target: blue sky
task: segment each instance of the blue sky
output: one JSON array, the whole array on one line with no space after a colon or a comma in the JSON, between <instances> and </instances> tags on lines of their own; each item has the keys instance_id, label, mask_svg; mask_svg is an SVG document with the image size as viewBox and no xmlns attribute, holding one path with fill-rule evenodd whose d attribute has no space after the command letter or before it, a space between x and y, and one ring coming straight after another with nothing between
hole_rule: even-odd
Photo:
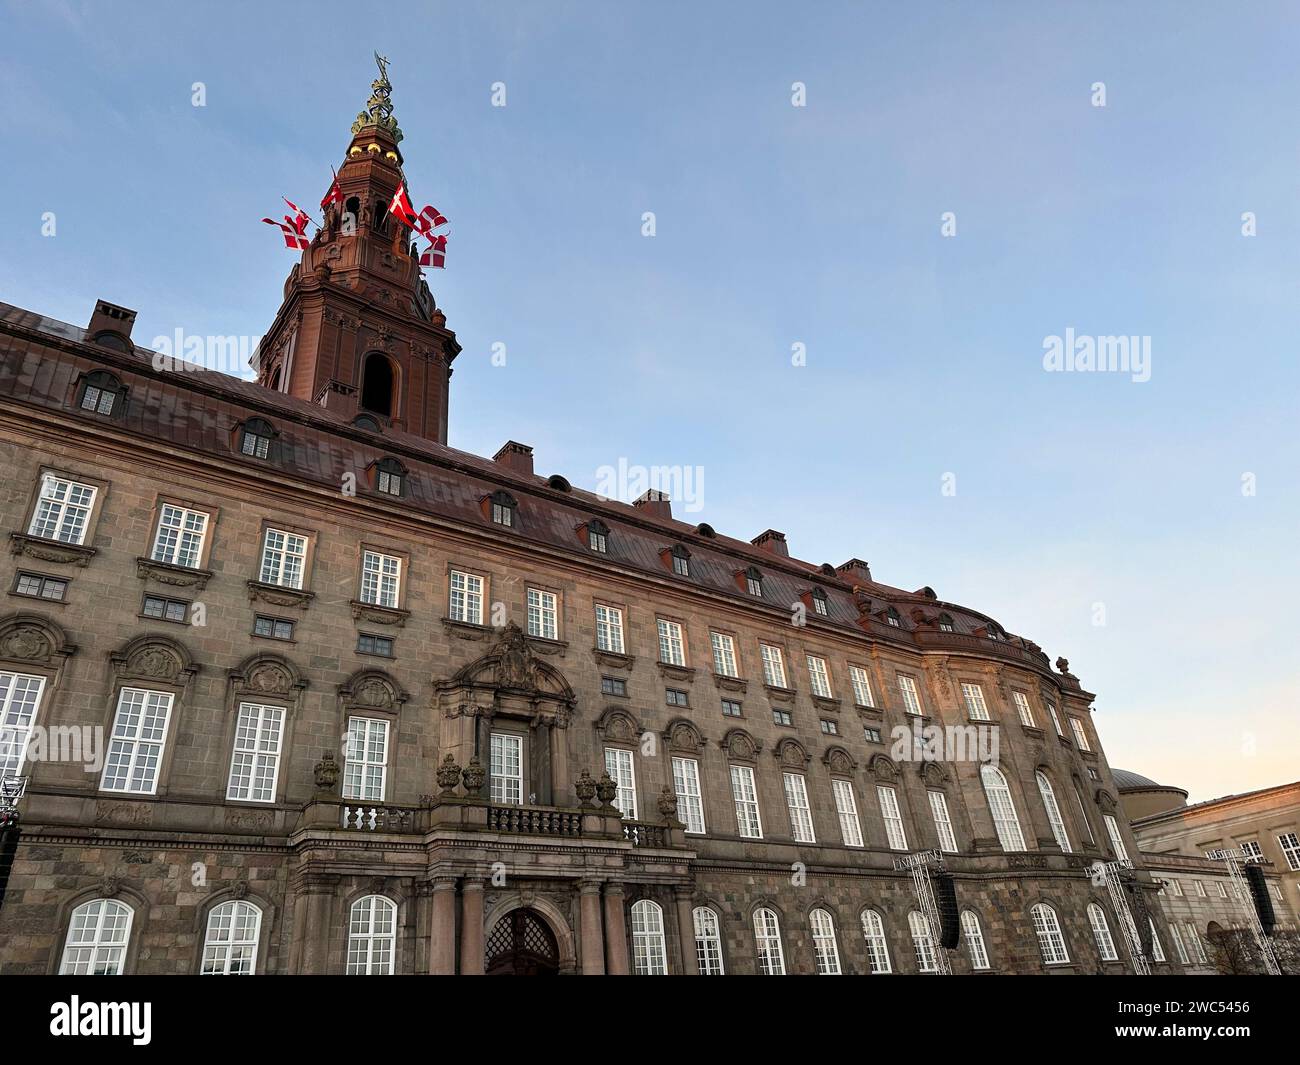
<instances>
[{"instance_id":1,"label":"blue sky","mask_svg":"<svg viewBox=\"0 0 1300 1065\"><path fill-rule=\"evenodd\" d=\"M867 558L877 579L975 606L1069 661L1096 699L1097 722L1111 762L1187 788L1195 800L1295 779L1300 758L1296 406L1300 199L1300 14L1287 4L861 4L521 3L404 5L201 3L60 3L0 3L0 119L10 155L1 171L0 299L83 325L97 296L139 310L135 336L262 334L275 313L291 258L260 219L288 198L315 204L369 91L375 47L388 56L412 195L451 217L448 269L429 279L463 345L452 386L450 443L487 456L510 437L534 445L538 469L591 488L604 463L693 464L705 469L703 520L744 539L771 527L786 531L793 554L815 562ZM1150 336L1151 378L1043 371L1043 339L1065 333ZM807 106L791 106L793 82L807 84ZM491 107L492 83L506 84L506 107ZM40 234L45 211L57 215L57 237ZM206 84L207 106L190 106L195 81ZM957 214L956 236L939 235L946 211ZM806 344L807 366L791 366L793 343ZM1257 236L1241 235L1244 211L1256 214ZM1093 83L1105 83L1106 107L1092 107ZM640 234L645 211L656 214L656 236ZM495 342L506 344L506 366L490 364Z\"/></svg>"}]
</instances>

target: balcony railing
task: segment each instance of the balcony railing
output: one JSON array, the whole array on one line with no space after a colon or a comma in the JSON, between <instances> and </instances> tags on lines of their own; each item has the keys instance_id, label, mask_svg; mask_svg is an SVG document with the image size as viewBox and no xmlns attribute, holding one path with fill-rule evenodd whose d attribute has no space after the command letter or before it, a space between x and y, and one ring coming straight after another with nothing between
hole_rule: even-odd
<instances>
[{"instance_id":1,"label":"balcony railing","mask_svg":"<svg viewBox=\"0 0 1300 1065\"><path fill-rule=\"evenodd\" d=\"M624 820L623 825L624 838L632 842L635 847L642 847L663 848L669 845L667 829L662 825L656 825L644 822Z\"/></svg>"},{"instance_id":2,"label":"balcony railing","mask_svg":"<svg viewBox=\"0 0 1300 1065\"><path fill-rule=\"evenodd\" d=\"M378 806L353 806L343 805L342 810L342 828L356 830L390 832L417 832L416 811L407 809Z\"/></svg>"},{"instance_id":3,"label":"balcony railing","mask_svg":"<svg viewBox=\"0 0 1300 1065\"><path fill-rule=\"evenodd\" d=\"M489 806L487 810L487 830L532 835L579 837L583 836L582 813L578 811L546 807L506 805L502 806Z\"/></svg>"}]
</instances>

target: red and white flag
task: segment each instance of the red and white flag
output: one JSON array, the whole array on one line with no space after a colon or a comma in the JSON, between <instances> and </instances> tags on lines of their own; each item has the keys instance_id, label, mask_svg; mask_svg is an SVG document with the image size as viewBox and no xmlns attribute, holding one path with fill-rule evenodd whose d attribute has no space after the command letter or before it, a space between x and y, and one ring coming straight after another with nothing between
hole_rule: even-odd
<instances>
[{"instance_id":1,"label":"red and white flag","mask_svg":"<svg viewBox=\"0 0 1300 1065\"><path fill-rule=\"evenodd\" d=\"M445 269L447 239L446 235L429 236L430 246L420 255L419 266Z\"/></svg>"},{"instance_id":2,"label":"red and white flag","mask_svg":"<svg viewBox=\"0 0 1300 1065\"><path fill-rule=\"evenodd\" d=\"M336 173L333 173L332 183L329 189L320 203L322 211L332 204L342 204L344 200L343 194L339 185Z\"/></svg>"},{"instance_id":3,"label":"red and white flag","mask_svg":"<svg viewBox=\"0 0 1300 1065\"><path fill-rule=\"evenodd\" d=\"M418 217L411 204L405 185L401 184L394 195L388 209L389 215L397 218L408 226L414 228Z\"/></svg>"},{"instance_id":4,"label":"red and white flag","mask_svg":"<svg viewBox=\"0 0 1300 1065\"><path fill-rule=\"evenodd\" d=\"M414 228L419 232L426 235L434 229L446 224L449 220L434 207L427 204L420 212L414 224Z\"/></svg>"},{"instance_id":5,"label":"red and white flag","mask_svg":"<svg viewBox=\"0 0 1300 1065\"><path fill-rule=\"evenodd\" d=\"M306 250L310 244L308 238L301 230L295 220L285 215L285 220L280 222L270 218L262 218L263 222L280 228L286 247L291 249Z\"/></svg>"},{"instance_id":6,"label":"red and white flag","mask_svg":"<svg viewBox=\"0 0 1300 1065\"><path fill-rule=\"evenodd\" d=\"M284 201L294 213L294 217L290 219L286 215L286 220L293 226L296 232L300 234L305 233L305 229L307 224L310 219L306 212L290 201L282 197Z\"/></svg>"}]
</instances>

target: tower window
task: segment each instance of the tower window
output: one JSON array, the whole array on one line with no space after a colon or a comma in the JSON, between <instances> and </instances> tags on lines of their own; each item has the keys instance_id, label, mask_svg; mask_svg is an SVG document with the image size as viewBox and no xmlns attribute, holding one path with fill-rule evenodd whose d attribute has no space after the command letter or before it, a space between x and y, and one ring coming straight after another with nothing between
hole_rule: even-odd
<instances>
[{"instance_id":1,"label":"tower window","mask_svg":"<svg viewBox=\"0 0 1300 1065\"><path fill-rule=\"evenodd\" d=\"M270 448L275 432L269 423L259 418L250 418L243 425L241 435L240 450L242 454L260 459L268 459L270 452Z\"/></svg>"},{"instance_id":2,"label":"tower window","mask_svg":"<svg viewBox=\"0 0 1300 1065\"><path fill-rule=\"evenodd\" d=\"M81 395L78 406L82 410L101 415L112 415L118 405L119 396L124 397L124 389L116 377L105 371L97 371L87 375L83 383Z\"/></svg>"},{"instance_id":3,"label":"tower window","mask_svg":"<svg viewBox=\"0 0 1300 1065\"><path fill-rule=\"evenodd\" d=\"M491 495L491 516L494 523L508 527L514 527L517 507L515 499L506 492L500 491Z\"/></svg>"},{"instance_id":4,"label":"tower window","mask_svg":"<svg viewBox=\"0 0 1300 1065\"><path fill-rule=\"evenodd\" d=\"M360 403L363 408L386 417L391 417L393 408L394 377L392 365L386 356L377 352L370 352L364 360Z\"/></svg>"}]
</instances>

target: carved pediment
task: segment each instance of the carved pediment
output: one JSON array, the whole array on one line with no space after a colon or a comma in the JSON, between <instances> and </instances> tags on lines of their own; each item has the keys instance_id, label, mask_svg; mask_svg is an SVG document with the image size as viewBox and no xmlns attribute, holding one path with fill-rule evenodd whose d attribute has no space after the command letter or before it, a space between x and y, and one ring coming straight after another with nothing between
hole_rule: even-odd
<instances>
[{"instance_id":1,"label":"carved pediment","mask_svg":"<svg viewBox=\"0 0 1300 1065\"><path fill-rule=\"evenodd\" d=\"M638 742L643 730L639 722L626 710L620 707L611 707L604 712L595 726L605 740L633 744Z\"/></svg>"},{"instance_id":2,"label":"carved pediment","mask_svg":"<svg viewBox=\"0 0 1300 1065\"><path fill-rule=\"evenodd\" d=\"M734 760L751 762L755 760L763 745L743 729L736 728L728 731L720 742L720 746L727 752L729 757Z\"/></svg>"},{"instance_id":3,"label":"carved pediment","mask_svg":"<svg viewBox=\"0 0 1300 1065\"><path fill-rule=\"evenodd\" d=\"M459 670L453 679L452 686L469 686L545 696L571 703L575 700L575 694L561 673L553 666L540 660L533 652L526 637L516 624L511 622L501 632L495 644L487 654Z\"/></svg>"},{"instance_id":4,"label":"carved pediment","mask_svg":"<svg viewBox=\"0 0 1300 1065\"><path fill-rule=\"evenodd\" d=\"M269 695L288 697L294 692L304 689L307 684L295 666L282 656L264 653L250 657L228 675L236 691L242 694Z\"/></svg>"},{"instance_id":5,"label":"carved pediment","mask_svg":"<svg viewBox=\"0 0 1300 1065\"><path fill-rule=\"evenodd\" d=\"M0 620L0 659L16 660L53 666L58 658L67 656L75 652L75 646L69 644L63 631L57 624L38 615L22 613L17 613Z\"/></svg>"},{"instance_id":6,"label":"carved pediment","mask_svg":"<svg viewBox=\"0 0 1300 1065\"><path fill-rule=\"evenodd\" d=\"M129 642L123 649L109 654L116 676L123 680L133 679L183 684L199 670L188 650L178 641L158 635L143 635Z\"/></svg>"},{"instance_id":7,"label":"carved pediment","mask_svg":"<svg viewBox=\"0 0 1300 1065\"><path fill-rule=\"evenodd\" d=\"M805 748L796 739L786 737L779 741L773 752L778 761L783 767L803 770L811 760Z\"/></svg>"},{"instance_id":8,"label":"carved pediment","mask_svg":"<svg viewBox=\"0 0 1300 1065\"><path fill-rule=\"evenodd\" d=\"M945 769L937 762L930 760L923 760L920 764L920 774L927 785L942 787L948 783L948 775Z\"/></svg>"},{"instance_id":9,"label":"carved pediment","mask_svg":"<svg viewBox=\"0 0 1300 1065\"><path fill-rule=\"evenodd\" d=\"M849 776L856 770L857 766L855 761L846 749L839 746L832 746L824 753L822 760L831 773L842 776Z\"/></svg>"},{"instance_id":10,"label":"carved pediment","mask_svg":"<svg viewBox=\"0 0 1300 1065\"><path fill-rule=\"evenodd\" d=\"M868 762L867 769L872 775L880 779L893 779L899 776L897 767L893 761L883 754L877 753Z\"/></svg>"},{"instance_id":11,"label":"carved pediment","mask_svg":"<svg viewBox=\"0 0 1300 1065\"><path fill-rule=\"evenodd\" d=\"M705 741L699 730L694 723L684 719L677 719L669 724L663 734L669 750L685 752L694 755L704 748Z\"/></svg>"},{"instance_id":12,"label":"carved pediment","mask_svg":"<svg viewBox=\"0 0 1300 1065\"><path fill-rule=\"evenodd\" d=\"M354 674L340 687L339 692L346 706L389 711L398 711L411 696L384 672L376 670L363 670Z\"/></svg>"}]
</instances>

